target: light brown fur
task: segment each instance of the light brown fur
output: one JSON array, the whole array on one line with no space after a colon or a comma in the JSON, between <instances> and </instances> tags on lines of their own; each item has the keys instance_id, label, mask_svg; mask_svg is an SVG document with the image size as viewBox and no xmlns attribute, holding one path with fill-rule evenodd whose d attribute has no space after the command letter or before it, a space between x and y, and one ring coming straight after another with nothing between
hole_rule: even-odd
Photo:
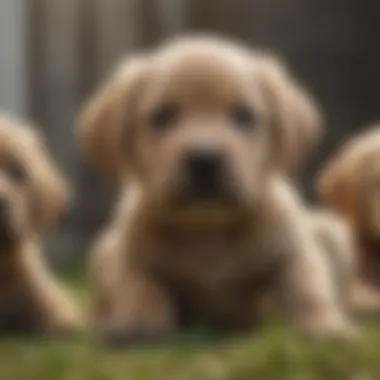
<instances>
[{"instance_id":1,"label":"light brown fur","mask_svg":"<svg viewBox=\"0 0 380 380\"><path fill-rule=\"evenodd\" d=\"M378 288L380 284L380 263L378 251L380 246L379 190L380 170L380 128L376 126L345 144L323 169L317 184L321 198L343 216L348 222L354 234L358 251L358 261L360 277Z\"/></svg>"},{"instance_id":2,"label":"light brown fur","mask_svg":"<svg viewBox=\"0 0 380 380\"><path fill-rule=\"evenodd\" d=\"M39 136L26 123L1 115L0 120L0 331L25 332L45 334L73 331L81 325L79 314L68 296L43 262L41 248L44 238L66 204L68 193L67 185L50 158Z\"/></svg>"},{"instance_id":3,"label":"light brown fur","mask_svg":"<svg viewBox=\"0 0 380 380\"><path fill-rule=\"evenodd\" d=\"M95 246L91 268L93 283L95 325L104 333L115 337L164 334L174 331L183 323L203 323L220 328L253 326L257 293L271 292L280 313L291 325L314 334L335 334L347 337L352 331L348 318L339 302L338 287L322 245L316 237L316 228L310 221L310 215L283 174L299 165L297 133L306 133L313 144L312 131L318 131L318 114L312 101L275 58L260 52L249 52L244 48L212 38L192 38L179 40L163 48L124 62L88 102L80 118L78 130L79 138L89 157L107 173L118 178L122 189L112 222ZM190 148L202 146L219 147L226 157L225 171L229 179L228 183L237 201L233 207L218 205L202 209L195 205L176 207L173 203L183 187L182 155ZM181 112L166 130L154 130L156 112L169 102L175 102ZM242 104L254 113L254 119L242 126L233 113L235 103Z\"/></svg>"}]
</instances>

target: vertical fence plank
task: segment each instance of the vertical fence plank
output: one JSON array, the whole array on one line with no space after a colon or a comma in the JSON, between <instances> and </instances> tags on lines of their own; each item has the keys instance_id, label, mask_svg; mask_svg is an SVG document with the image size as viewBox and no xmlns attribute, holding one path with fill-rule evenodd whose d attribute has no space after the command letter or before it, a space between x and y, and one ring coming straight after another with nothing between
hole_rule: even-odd
<instances>
[{"instance_id":1,"label":"vertical fence plank","mask_svg":"<svg viewBox=\"0 0 380 380\"><path fill-rule=\"evenodd\" d=\"M46 120L44 94L44 68L45 64L44 55L44 38L46 29L45 24L45 14L43 4L43 0L30 0L27 4L27 33L25 37L27 40L27 52L29 63L27 73L28 98L27 113L30 119L39 124L44 125Z\"/></svg>"},{"instance_id":2,"label":"vertical fence plank","mask_svg":"<svg viewBox=\"0 0 380 380\"><path fill-rule=\"evenodd\" d=\"M86 247L86 243L92 234L96 231L103 220L110 206L109 200L111 196L110 192L103 179L96 169L87 163L86 158L80 153L76 166L75 188L77 195L74 203L75 207L75 212L72 217L71 225L72 231L79 231L76 242L77 247L81 249ZM92 0L78 0L78 17L77 21L78 25L77 45L78 69L78 84L77 91L79 100L77 110L79 113L82 104L92 92L98 81L99 75L99 14L96 3ZM101 198L102 202L98 202Z\"/></svg>"},{"instance_id":3,"label":"vertical fence plank","mask_svg":"<svg viewBox=\"0 0 380 380\"><path fill-rule=\"evenodd\" d=\"M46 95L47 121L47 135L50 143L56 154L57 158L68 174L72 177L75 173L75 154L76 150L73 143L72 128L73 120L78 100L75 96L77 86L80 81L77 65L76 42L78 32L77 28L78 6L78 0L44 0L44 9L46 21L45 34L45 42L43 59L45 60L44 75L44 84Z\"/></svg>"},{"instance_id":4,"label":"vertical fence plank","mask_svg":"<svg viewBox=\"0 0 380 380\"><path fill-rule=\"evenodd\" d=\"M162 29L159 21L158 10L158 5L156 1L148 0L140 0L138 14L138 23L140 39L140 42L143 47L150 47L162 37Z\"/></svg>"},{"instance_id":5,"label":"vertical fence plank","mask_svg":"<svg viewBox=\"0 0 380 380\"><path fill-rule=\"evenodd\" d=\"M187 27L186 22L186 17L188 2L185 0L155 0L157 7L159 22L162 33L162 36L166 38L174 36L181 33Z\"/></svg>"},{"instance_id":6,"label":"vertical fence plank","mask_svg":"<svg viewBox=\"0 0 380 380\"><path fill-rule=\"evenodd\" d=\"M140 0L97 0L93 2L96 8L97 26L97 39L99 49L97 59L99 67L98 77L102 77L111 69L115 66L116 62L123 56L132 51L139 45L139 30L137 16Z\"/></svg>"},{"instance_id":7,"label":"vertical fence plank","mask_svg":"<svg viewBox=\"0 0 380 380\"><path fill-rule=\"evenodd\" d=\"M79 28L78 18L80 13L78 0L43 0L43 10L45 19L44 34L44 49L42 58L44 62L44 70L43 87L45 95L44 99L46 132L48 142L53 153L60 166L70 181L73 189L70 207L62 220L52 248L57 254L71 251L77 238L76 233L80 235L80 231L74 230L77 213L76 203L77 193L75 185L77 179L78 151L73 132L73 123L79 101L78 87L81 83L80 66L77 48Z\"/></svg>"},{"instance_id":8,"label":"vertical fence plank","mask_svg":"<svg viewBox=\"0 0 380 380\"><path fill-rule=\"evenodd\" d=\"M0 81L1 85L0 98L0 108L10 113L20 114L24 116L26 111L26 92L25 69L26 65L25 48L24 21L23 13L24 13L24 0L2 0L0 3L0 49L1 53L0 68Z\"/></svg>"},{"instance_id":9,"label":"vertical fence plank","mask_svg":"<svg viewBox=\"0 0 380 380\"><path fill-rule=\"evenodd\" d=\"M91 90L96 79L97 67L97 61L96 18L96 13L93 0L77 0L78 6L77 13L78 11L77 24L77 35L75 36L78 70L78 85L77 89L80 101L82 101L88 94Z\"/></svg>"}]
</instances>

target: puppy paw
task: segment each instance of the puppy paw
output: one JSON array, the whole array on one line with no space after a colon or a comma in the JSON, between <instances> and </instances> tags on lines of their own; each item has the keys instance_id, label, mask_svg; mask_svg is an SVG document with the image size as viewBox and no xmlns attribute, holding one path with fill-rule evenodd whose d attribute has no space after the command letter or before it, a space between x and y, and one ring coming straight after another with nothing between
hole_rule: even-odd
<instances>
[{"instance_id":1,"label":"puppy paw","mask_svg":"<svg viewBox=\"0 0 380 380\"><path fill-rule=\"evenodd\" d=\"M170 334L170 332L165 330L134 329L120 328L114 328L110 327L112 328L104 329L101 333L101 340L107 345L113 347L121 347L131 345L147 343L155 343L166 340Z\"/></svg>"},{"instance_id":2,"label":"puppy paw","mask_svg":"<svg viewBox=\"0 0 380 380\"><path fill-rule=\"evenodd\" d=\"M380 293L377 288L368 283L361 282L357 281L352 287L349 300L352 311L356 314L361 317L369 317L373 318L377 320L380 318Z\"/></svg>"},{"instance_id":3,"label":"puppy paw","mask_svg":"<svg viewBox=\"0 0 380 380\"><path fill-rule=\"evenodd\" d=\"M74 310L70 310L63 313L51 315L49 319L44 326L45 335L62 336L66 336L80 332L85 329L85 322L82 316L78 311Z\"/></svg>"},{"instance_id":4,"label":"puppy paw","mask_svg":"<svg viewBox=\"0 0 380 380\"><path fill-rule=\"evenodd\" d=\"M101 339L107 344L113 346L118 346L148 342L155 342L163 340L168 337L173 330L173 323L170 318L160 315L151 313L146 315L138 314L127 314L121 319L110 318L110 320L103 324L99 329Z\"/></svg>"},{"instance_id":5,"label":"puppy paw","mask_svg":"<svg viewBox=\"0 0 380 380\"><path fill-rule=\"evenodd\" d=\"M143 287L140 283L139 286L128 286L126 291L120 294L121 297L114 299L108 310L95 322L95 326L103 340L114 345L128 344L143 341L154 341L161 340L172 332L175 326L175 317L170 300L166 295L159 287L152 286L145 284ZM135 291L132 294L131 290Z\"/></svg>"},{"instance_id":6,"label":"puppy paw","mask_svg":"<svg viewBox=\"0 0 380 380\"><path fill-rule=\"evenodd\" d=\"M351 341L356 341L360 336L358 329L348 321L343 318L337 317L326 317L322 318L313 318L310 320L305 322L301 328L304 333L308 336L318 340L328 340Z\"/></svg>"}]
</instances>

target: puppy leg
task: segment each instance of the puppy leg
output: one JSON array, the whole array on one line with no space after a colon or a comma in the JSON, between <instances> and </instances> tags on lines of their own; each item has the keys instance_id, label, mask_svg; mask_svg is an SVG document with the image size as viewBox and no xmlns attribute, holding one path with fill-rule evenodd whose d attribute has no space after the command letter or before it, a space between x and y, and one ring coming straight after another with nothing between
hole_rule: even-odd
<instances>
[{"instance_id":1,"label":"puppy leg","mask_svg":"<svg viewBox=\"0 0 380 380\"><path fill-rule=\"evenodd\" d=\"M92 269L92 276L94 296L94 327L110 344L121 344L140 339L155 339L165 336L175 329L175 317L173 305L169 296L161 285L145 274L129 270L122 264L120 255L112 235L108 235L101 241L95 253Z\"/></svg>"},{"instance_id":2,"label":"puppy leg","mask_svg":"<svg viewBox=\"0 0 380 380\"><path fill-rule=\"evenodd\" d=\"M327 259L331 266L331 270L335 285L337 302L339 302L345 310L349 311L351 307L350 293L356 273L355 247L349 227L337 216L327 211L318 211L311 214L311 221L313 229L317 239L317 244L320 244Z\"/></svg>"},{"instance_id":3,"label":"puppy leg","mask_svg":"<svg viewBox=\"0 0 380 380\"><path fill-rule=\"evenodd\" d=\"M40 291L35 293L37 308L37 312L40 318L42 331L51 334L63 334L77 332L83 329L84 325L81 314L67 294L52 280L46 283L49 289L40 289Z\"/></svg>"},{"instance_id":4,"label":"puppy leg","mask_svg":"<svg viewBox=\"0 0 380 380\"><path fill-rule=\"evenodd\" d=\"M111 303L108 314L100 327L106 339L113 343L122 343L135 340L154 339L162 338L173 332L175 325L173 306L169 297L161 286L143 274L130 272L126 275L121 287L114 296Z\"/></svg>"},{"instance_id":5,"label":"puppy leg","mask_svg":"<svg viewBox=\"0 0 380 380\"><path fill-rule=\"evenodd\" d=\"M333 288L329 271L323 260L310 260L304 257L295 257L287 265L281 277L279 288L277 294L282 313L289 320L290 324L306 332L316 336L335 336L341 338L349 338L353 336L354 331L347 317L341 309L339 304L335 302Z\"/></svg>"},{"instance_id":6,"label":"puppy leg","mask_svg":"<svg viewBox=\"0 0 380 380\"><path fill-rule=\"evenodd\" d=\"M313 224L318 239L321 243L328 258L331 263L334 277L337 283L339 300L345 309L366 316L371 315L380 316L380 294L377 289L359 279L357 263L355 259L355 245L348 227L336 216L327 212L318 212L312 216L313 220Z\"/></svg>"},{"instance_id":7,"label":"puppy leg","mask_svg":"<svg viewBox=\"0 0 380 380\"><path fill-rule=\"evenodd\" d=\"M297 220L289 218L286 229L287 233L286 247L288 251L282 272L279 277L275 293L281 311L291 324L313 335L322 336L326 335L344 338L349 338L353 336L354 330L346 313L336 299L336 290L330 264L323 254L320 246L316 243L312 228L304 223L299 223L302 219Z\"/></svg>"},{"instance_id":8,"label":"puppy leg","mask_svg":"<svg viewBox=\"0 0 380 380\"><path fill-rule=\"evenodd\" d=\"M37 329L46 334L61 334L78 331L83 328L83 322L81 314L70 297L58 283L44 266L40 257L33 256L29 261L25 267L25 302L30 306L31 310L35 317L36 324Z\"/></svg>"}]
</instances>

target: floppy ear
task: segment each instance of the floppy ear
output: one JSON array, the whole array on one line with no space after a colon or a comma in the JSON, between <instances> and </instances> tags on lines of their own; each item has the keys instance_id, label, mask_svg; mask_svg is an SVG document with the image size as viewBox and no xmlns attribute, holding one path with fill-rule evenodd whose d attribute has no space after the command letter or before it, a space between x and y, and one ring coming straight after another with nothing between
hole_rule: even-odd
<instances>
[{"instance_id":1,"label":"floppy ear","mask_svg":"<svg viewBox=\"0 0 380 380\"><path fill-rule=\"evenodd\" d=\"M35 214L34 221L35 227L38 233L43 234L47 232L51 226L55 223L66 207L69 199L69 186L66 180L54 162L47 149L41 141L36 141L33 149L31 149L31 165L30 172L32 173L31 184L33 194L32 205Z\"/></svg>"},{"instance_id":2,"label":"floppy ear","mask_svg":"<svg viewBox=\"0 0 380 380\"><path fill-rule=\"evenodd\" d=\"M352 215L355 208L354 204L355 200L355 184L357 180L353 161L350 156L346 151L341 152L329 162L323 170L317 181L317 190L322 200L347 217Z\"/></svg>"},{"instance_id":3,"label":"floppy ear","mask_svg":"<svg viewBox=\"0 0 380 380\"><path fill-rule=\"evenodd\" d=\"M300 167L319 140L321 133L322 118L313 99L296 81L287 71L282 63L276 57L264 54L257 59L258 65L259 82L263 91L265 106L268 114L267 116L273 132L275 159L276 165L292 174Z\"/></svg>"},{"instance_id":4,"label":"floppy ear","mask_svg":"<svg viewBox=\"0 0 380 380\"><path fill-rule=\"evenodd\" d=\"M355 138L340 150L323 169L317 180L317 189L319 194L323 201L327 203L346 216L346 217L355 218L357 193L360 184L362 184L369 169L376 160L379 151L380 141L380 130L376 129Z\"/></svg>"},{"instance_id":5,"label":"floppy ear","mask_svg":"<svg viewBox=\"0 0 380 380\"><path fill-rule=\"evenodd\" d=\"M55 164L44 142L44 138L39 132L38 128L32 124L23 121L12 116L0 115L0 124L8 127L18 144L17 148L27 172L28 181L27 181L31 196L30 197L33 227L34 231L38 234L45 234L61 214L67 204L69 196L69 187L65 179Z\"/></svg>"},{"instance_id":6,"label":"floppy ear","mask_svg":"<svg viewBox=\"0 0 380 380\"><path fill-rule=\"evenodd\" d=\"M77 126L77 132L79 140L87 156L95 165L106 173L116 177L121 169L122 160L120 155L122 146L125 154L128 147L123 147L121 141L125 138L125 134L129 134L128 128L131 128L133 113L136 106L136 93L139 89L146 66L146 60L142 57L137 57L121 64L112 74L95 92L90 98L80 114Z\"/></svg>"}]
</instances>

